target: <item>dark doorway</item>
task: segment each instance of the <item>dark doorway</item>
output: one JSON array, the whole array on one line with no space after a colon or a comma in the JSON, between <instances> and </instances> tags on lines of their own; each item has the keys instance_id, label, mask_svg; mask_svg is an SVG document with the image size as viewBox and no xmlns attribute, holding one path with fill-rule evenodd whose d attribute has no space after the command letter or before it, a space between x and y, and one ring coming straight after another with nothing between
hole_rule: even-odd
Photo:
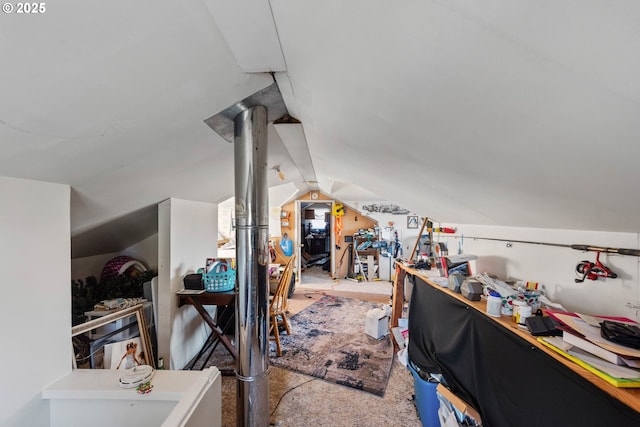
<instances>
[{"instance_id":1,"label":"dark doorway","mask_svg":"<svg viewBox=\"0 0 640 427\"><path fill-rule=\"evenodd\" d=\"M317 267L329 273L331 269L331 202L302 202L300 205L300 241L303 245L301 253L301 267L304 269Z\"/></svg>"}]
</instances>

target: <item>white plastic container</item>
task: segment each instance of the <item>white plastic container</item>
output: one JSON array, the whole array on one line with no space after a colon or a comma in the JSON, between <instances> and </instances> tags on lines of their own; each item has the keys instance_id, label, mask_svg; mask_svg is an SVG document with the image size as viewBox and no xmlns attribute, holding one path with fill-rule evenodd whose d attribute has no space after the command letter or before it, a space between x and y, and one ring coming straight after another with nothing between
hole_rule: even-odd
<instances>
[{"instance_id":1,"label":"white plastic container","mask_svg":"<svg viewBox=\"0 0 640 427\"><path fill-rule=\"evenodd\" d=\"M532 307L531 307L527 305L519 308L516 320L516 324L517 323L521 325L525 325L525 319L532 316Z\"/></svg>"},{"instance_id":2,"label":"white plastic container","mask_svg":"<svg viewBox=\"0 0 640 427\"><path fill-rule=\"evenodd\" d=\"M525 301L515 300L512 305L513 309L513 321L517 323L518 323L518 312L520 308L520 307L527 306L527 304Z\"/></svg>"},{"instance_id":3,"label":"white plastic container","mask_svg":"<svg viewBox=\"0 0 640 427\"><path fill-rule=\"evenodd\" d=\"M497 296L493 296L489 295L487 299L486 313L491 316L496 317L501 317L501 313L502 301L501 297Z\"/></svg>"}]
</instances>

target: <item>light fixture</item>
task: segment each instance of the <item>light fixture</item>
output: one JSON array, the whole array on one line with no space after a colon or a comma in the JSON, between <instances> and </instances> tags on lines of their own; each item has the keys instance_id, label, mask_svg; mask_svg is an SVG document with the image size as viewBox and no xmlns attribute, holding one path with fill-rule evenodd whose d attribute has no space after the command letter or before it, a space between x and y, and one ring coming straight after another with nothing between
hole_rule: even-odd
<instances>
[{"instance_id":1,"label":"light fixture","mask_svg":"<svg viewBox=\"0 0 640 427\"><path fill-rule=\"evenodd\" d=\"M274 169L277 173L278 178L283 181L285 180L285 176L283 172L280 170L280 166L278 164L271 169Z\"/></svg>"}]
</instances>

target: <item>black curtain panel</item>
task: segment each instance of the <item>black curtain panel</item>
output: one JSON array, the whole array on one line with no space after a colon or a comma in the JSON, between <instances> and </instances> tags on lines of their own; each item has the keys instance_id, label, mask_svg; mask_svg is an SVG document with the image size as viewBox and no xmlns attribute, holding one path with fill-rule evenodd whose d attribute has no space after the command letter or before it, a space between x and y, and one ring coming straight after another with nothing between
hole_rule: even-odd
<instances>
[{"instance_id":1,"label":"black curtain panel","mask_svg":"<svg viewBox=\"0 0 640 427\"><path fill-rule=\"evenodd\" d=\"M640 414L585 379L536 347L489 318L483 313L416 277L410 303L408 358L421 369L442 374L449 388L480 411L484 427L571 426L589 427L640 425Z\"/></svg>"}]
</instances>

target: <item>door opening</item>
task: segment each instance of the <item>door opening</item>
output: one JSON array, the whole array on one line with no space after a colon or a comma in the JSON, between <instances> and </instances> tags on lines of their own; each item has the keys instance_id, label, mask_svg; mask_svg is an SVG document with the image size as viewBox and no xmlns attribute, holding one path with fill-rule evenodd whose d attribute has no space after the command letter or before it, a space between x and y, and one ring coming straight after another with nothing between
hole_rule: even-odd
<instances>
[{"instance_id":1,"label":"door opening","mask_svg":"<svg viewBox=\"0 0 640 427\"><path fill-rule=\"evenodd\" d=\"M299 201L298 218L297 222L300 226L297 231L298 235L296 237L300 245L298 245L300 252L299 256L300 264L299 275L301 280L304 273L306 279L311 279L311 275L324 278L328 276L332 277L335 263L333 259L333 220L332 211L333 201Z\"/></svg>"}]
</instances>

